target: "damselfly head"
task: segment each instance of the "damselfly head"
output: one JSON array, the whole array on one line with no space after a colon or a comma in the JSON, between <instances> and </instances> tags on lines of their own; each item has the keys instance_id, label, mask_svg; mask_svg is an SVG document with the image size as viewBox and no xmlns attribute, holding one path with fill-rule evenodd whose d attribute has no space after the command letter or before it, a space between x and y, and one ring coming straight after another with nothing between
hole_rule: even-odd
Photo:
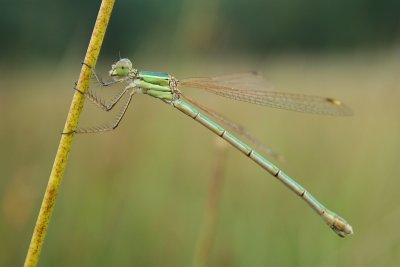
<instances>
[{"instance_id":1,"label":"damselfly head","mask_svg":"<svg viewBox=\"0 0 400 267\"><path fill-rule=\"evenodd\" d=\"M110 69L109 74L114 80L118 80L123 79L127 77L131 74L132 70L132 63L129 59L125 58L121 59L114 64L112 66L111 71Z\"/></svg>"}]
</instances>

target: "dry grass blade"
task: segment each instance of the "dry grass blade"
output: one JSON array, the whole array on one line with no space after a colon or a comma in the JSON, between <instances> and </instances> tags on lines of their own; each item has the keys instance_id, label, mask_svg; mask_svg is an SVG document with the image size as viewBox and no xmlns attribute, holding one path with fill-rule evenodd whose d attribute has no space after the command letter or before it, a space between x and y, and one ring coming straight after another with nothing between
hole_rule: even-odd
<instances>
[{"instance_id":1,"label":"dry grass blade","mask_svg":"<svg viewBox=\"0 0 400 267\"><path fill-rule=\"evenodd\" d=\"M63 134L61 138L48 183L36 223L25 261L24 267L32 267L37 265L47 230L54 207L61 182L67 162L74 134ZM97 19L95 25L84 61L88 65L95 66L101 47L110 16L114 5L115 0L103 0L101 4ZM91 70L86 65L82 65L81 71L77 85L80 91L76 91L73 98L67 118L63 132L66 133L72 133L77 127L81 111L82 111L84 100L84 93L87 91L91 77Z\"/></svg>"}]
</instances>

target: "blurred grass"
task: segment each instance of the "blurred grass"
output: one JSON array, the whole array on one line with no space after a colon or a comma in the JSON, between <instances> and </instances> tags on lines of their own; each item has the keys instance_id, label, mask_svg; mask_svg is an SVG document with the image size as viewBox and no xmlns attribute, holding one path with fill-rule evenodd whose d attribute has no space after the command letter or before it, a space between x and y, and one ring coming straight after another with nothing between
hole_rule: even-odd
<instances>
[{"instance_id":1,"label":"blurred grass","mask_svg":"<svg viewBox=\"0 0 400 267\"><path fill-rule=\"evenodd\" d=\"M354 227L355 235L341 240L301 201L264 171L234 149L229 149L224 190L215 245L209 266L397 266L400 261L400 235L397 230L400 214L398 193L400 168L397 162L400 157L399 86L400 52L395 50L352 54L311 56L291 55L265 59L238 58L194 59L185 62L137 57L138 68L171 72L177 77L221 74L249 69L258 68L278 90L339 97L354 109L355 115L350 118L331 118L262 108L241 103L233 103L211 95L198 94L189 88L186 93L244 125L270 147L284 156L289 164L280 166L329 207L347 219ZM214 135L172 108L146 96L137 96L125 120L116 132L96 135L82 135L76 137L39 266L188 266L192 261L211 169ZM48 69L44 66L29 66L28 72L1 67L3 78L0 85L1 141L0 164L1 174L0 189L0 266L22 265L72 94L72 86L80 67L78 59L75 65L65 62ZM94 125L111 118L87 104L82 125ZM111 62L103 59L98 69L107 70ZM37 121L38 114L47 114Z\"/></svg>"}]
</instances>

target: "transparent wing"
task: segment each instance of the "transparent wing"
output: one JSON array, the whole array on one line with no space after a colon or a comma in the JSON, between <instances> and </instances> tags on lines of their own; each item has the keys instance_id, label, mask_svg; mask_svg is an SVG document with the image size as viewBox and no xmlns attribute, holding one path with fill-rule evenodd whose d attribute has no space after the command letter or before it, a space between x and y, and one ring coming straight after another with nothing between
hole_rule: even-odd
<instances>
[{"instance_id":1,"label":"transparent wing","mask_svg":"<svg viewBox=\"0 0 400 267\"><path fill-rule=\"evenodd\" d=\"M352 110L339 100L333 98L282 92L268 90L272 87L264 82L261 76L255 73L246 73L244 74L238 74L207 78L191 78L179 81L179 85L181 86L205 90L220 96L240 101L276 108L324 115L341 116L352 115Z\"/></svg>"},{"instance_id":2,"label":"transparent wing","mask_svg":"<svg viewBox=\"0 0 400 267\"><path fill-rule=\"evenodd\" d=\"M184 99L191 104L196 107L203 111L207 115L223 124L238 134L238 135L243 137L255 145L259 150L264 152L268 155L277 160L281 162L285 162L284 157L275 152L266 146L258 139L251 134L243 127L233 122L216 112L207 107L204 106L186 96L183 96Z\"/></svg>"},{"instance_id":3,"label":"transparent wing","mask_svg":"<svg viewBox=\"0 0 400 267\"><path fill-rule=\"evenodd\" d=\"M266 81L258 72L246 72L242 73L238 73L232 74L213 77L204 77L192 78L184 79L181 83L196 83L203 84L201 83L213 84L217 84L221 86L231 87L236 88L244 88L247 90L272 90L273 86Z\"/></svg>"}]
</instances>

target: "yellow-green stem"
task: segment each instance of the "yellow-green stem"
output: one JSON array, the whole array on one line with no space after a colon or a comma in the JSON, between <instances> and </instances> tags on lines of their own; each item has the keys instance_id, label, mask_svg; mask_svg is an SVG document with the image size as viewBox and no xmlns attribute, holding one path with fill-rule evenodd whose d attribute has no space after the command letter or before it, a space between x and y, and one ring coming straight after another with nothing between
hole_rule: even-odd
<instances>
[{"instance_id":1,"label":"yellow-green stem","mask_svg":"<svg viewBox=\"0 0 400 267\"><path fill-rule=\"evenodd\" d=\"M37 265L50 220L59 188L67 162L74 134L63 134L61 138L46 190L38 216L25 261L24 267L31 267ZM97 19L94 28L87 51L84 62L92 66L95 66L102 44L107 26L111 15L115 0L103 0L101 4ZM77 128L78 123L81 111L83 107L84 99L84 95L77 91L73 97L72 101L63 132L70 132ZM77 86L83 93L87 91L91 77L91 70L87 67L83 65L80 74Z\"/></svg>"}]
</instances>

